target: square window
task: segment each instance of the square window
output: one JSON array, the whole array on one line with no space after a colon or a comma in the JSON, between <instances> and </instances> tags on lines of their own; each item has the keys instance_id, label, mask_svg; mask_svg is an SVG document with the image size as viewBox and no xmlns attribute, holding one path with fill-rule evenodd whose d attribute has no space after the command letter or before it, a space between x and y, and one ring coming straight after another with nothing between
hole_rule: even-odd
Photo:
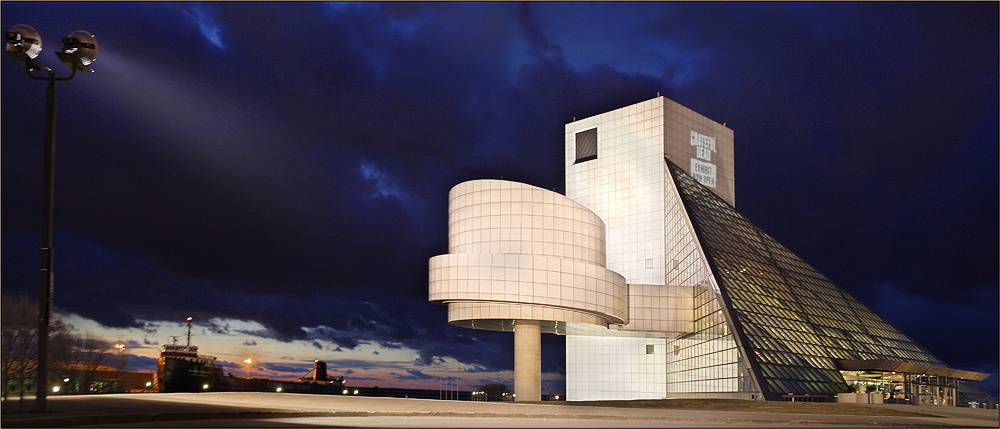
<instances>
[{"instance_id":1,"label":"square window","mask_svg":"<svg viewBox=\"0 0 1000 429\"><path fill-rule=\"evenodd\" d=\"M576 159L575 163L579 163L597 158L597 128L593 128L588 130L576 133Z\"/></svg>"},{"instance_id":2,"label":"square window","mask_svg":"<svg viewBox=\"0 0 1000 429\"><path fill-rule=\"evenodd\" d=\"M653 354L654 352L654 345L646 345L646 354Z\"/></svg>"}]
</instances>

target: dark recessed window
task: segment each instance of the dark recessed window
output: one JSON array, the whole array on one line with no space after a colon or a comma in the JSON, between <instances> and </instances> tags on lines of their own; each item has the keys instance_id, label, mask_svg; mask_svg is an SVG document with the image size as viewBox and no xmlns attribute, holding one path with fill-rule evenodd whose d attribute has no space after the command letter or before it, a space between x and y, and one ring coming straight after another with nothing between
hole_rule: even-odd
<instances>
[{"instance_id":1,"label":"dark recessed window","mask_svg":"<svg viewBox=\"0 0 1000 429\"><path fill-rule=\"evenodd\" d=\"M578 163L598 158L597 157L597 129L593 128L588 130L576 133L576 163Z\"/></svg>"},{"instance_id":2,"label":"dark recessed window","mask_svg":"<svg viewBox=\"0 0 1000 429\"><path fill-rule=\"evenodd\" d=\"M646 354L653 354L654 352L654 345L646 345Z\"/></svg>"}]
</instances>

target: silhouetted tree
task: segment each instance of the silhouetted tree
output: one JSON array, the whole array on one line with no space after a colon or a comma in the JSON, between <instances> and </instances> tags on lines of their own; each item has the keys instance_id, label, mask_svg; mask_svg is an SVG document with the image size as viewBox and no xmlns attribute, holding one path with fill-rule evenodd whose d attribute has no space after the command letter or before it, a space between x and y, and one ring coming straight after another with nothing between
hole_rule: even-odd
<instances>
[{"instance_id":1,"label":"silhouetted tree","mask_svg":"<svg viewBox=\"0 0 1000 429\"><path fill-rule=\"evenodd\" d=\"M59 386L64 389L66 389L65 394L74 393L74 389L62 385L62 380L64 376L72 372L70 369L72 365L74 347L77 341L77 336L73 331L73 327L60 320L55 320L50 328L49 353L50 370L49 371L50 381L49 386Z\"/></svg>"},{"instance_id":2,"label":"silhouetted tree","mask_svg":"<svg viewBox=\"0 0 1000 429\"><path fill-rule=\"evenodd\" d=\"M76 375L78 393L106 393L108 385L101 383L97 383L97 376L99 372L106 372L113 365L115 360L112 350L112 343L103 338L93 335L88 332L76 338L75 345L71 353L72 358L70 364Z\"/></svg>"},{"instance_id":3,"label":"silhouetted tree","mask_svg":"<svg viewBox=\"0 0 1000 429\"><path fill-rule=\"evenodd\" d=\"M494 400L513 400L513 393L510 387L503 383L495 382L478 387L477 390L483 392L487 401Z\"/></svg>"},{"instance_id":4,"label":"silhouetted tree","mask_svg":"<svg viewBox=\"0 0 1000 429\"><path fill-rule=\"evenodd\" d=\"M0 305L0 326L2 330L2 346L0 352L0 367L2 367L2 385L3 411L7 412L7 401L12 393L16 393L22 399L19 403L19 411L23 411L23 396L34 391L37 368L37 334L38 306L23 295L16 298L3 296ZM62 386L61 380L65 375L78 373L78 368L87 367L79 365L79 359L87 357L88 353L81 353L81 344L88 344L91 349L98 341L82 338L73 332L73 327L63 322L56 313L49 329L49 385L69 388L62 393L78 393L73 384ZM120 364L127 361L119 359Z\"/></svg>"},{"instance_id":5,"label":"silhouetted tree","mask_svg":"<svg viewBox=\"0 0 1000 429\"><path fill-rule=\"evenodd\" d=\"M26 382L35 369L37 362L37 306L26 297L22 295L17 298L4 297L0 298L0 325L2 332L2 354L0 358L2 365L2 382L3 410L6 411L7 398L12 388L16 386L20 397L19 410L23 411L23 400Z\"/></svg>"}]
</instances>

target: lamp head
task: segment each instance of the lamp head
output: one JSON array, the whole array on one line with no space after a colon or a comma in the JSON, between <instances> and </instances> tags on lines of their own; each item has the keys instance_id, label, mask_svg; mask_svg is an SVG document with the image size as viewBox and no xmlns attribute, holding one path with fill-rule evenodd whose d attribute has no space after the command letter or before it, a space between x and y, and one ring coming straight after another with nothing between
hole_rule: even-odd
<instances>
[{"instance_id":1,"label":"lamp head","mask_svg":"<svg viewBox=\"0 0 1000 429\"><path fill-rule=\"evenodd\" d=\"M17 62L28 69L28 71L37 70L47 71L51 69L41 64L34 60L42 50L42 44L41 39L37 31L30 26L23 24L19 24L9 30L4 32L4 38L6 42L6 53Z\"/></svg>"},{"instance_id":2,"label":"lamp head","mask_svg":"<svg viewBox=\"0 0 1000 429\"><path fill-rule=\"evenodd\" d=\"M69 36L62 39L63 46L62 50L56 53L62 63L71 69L78 71L93 72L95 71L88 67L95 59L98 51L96 40L93 35L83 30L79 30L74 32Z\"/></svg>"}]
</instances>

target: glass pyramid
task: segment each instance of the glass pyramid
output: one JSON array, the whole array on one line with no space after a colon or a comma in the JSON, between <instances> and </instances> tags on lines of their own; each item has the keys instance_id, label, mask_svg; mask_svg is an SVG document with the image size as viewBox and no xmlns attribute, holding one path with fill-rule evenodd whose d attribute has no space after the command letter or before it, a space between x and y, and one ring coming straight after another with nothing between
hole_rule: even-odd
<instances>
[{"instance_id":1,"label":"glass pyramid","mask_svg":"<svg viewBox=\"0 0 1000 429\"><path fill-rule=\"evenodd\" d=\"M698 331L686 337L717 338L701 344L722 340L738 347L739 391L759 391L767 400L779 400L786 394L826 396L830 398L849 389L836 360L866 360L881 359L942 367L947 365L748 220L714 193L669 161L665 161L712 273L713 287L702 288L699 306L707 309L701 316L714 316L712 323L695 323ZM718 318L725 318L725 325L720 333ZM679 351L683 343L678 339L673 347ZM747 375L753 378L751 387Z\"/></svg>"}]
</instances>

